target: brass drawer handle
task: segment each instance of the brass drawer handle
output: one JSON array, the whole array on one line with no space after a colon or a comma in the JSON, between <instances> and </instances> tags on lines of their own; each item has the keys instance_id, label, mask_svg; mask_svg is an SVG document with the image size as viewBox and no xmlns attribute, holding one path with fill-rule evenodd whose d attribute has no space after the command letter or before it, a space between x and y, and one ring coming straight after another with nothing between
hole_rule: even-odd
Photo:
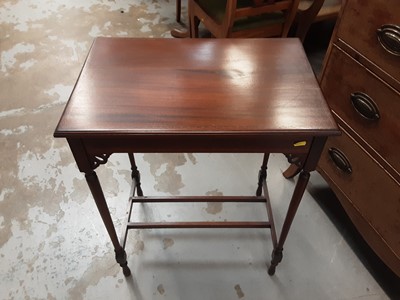
<instances>
[{"instance_id":1,"label":"brass drawer handle","mask_svg":"<svg viewBox=\"0 0 400 300\"><path fill-rule=\"evenodd\" d=\"M355 92L350 95L351 102L353 106L357 113L366 119L370 120L375 121L380 119L380 115L379 110L376 104L371 97L364 93L360 92Z\"/></svg>"},{"instance_id":2,"label":"brass drawer handle","mask_svg":"<svg viewBox=\"0 0 400 300\"><path fill-rule=\"evenodd\" d=\"M400 56L400 26L391 24L384 24L379 28L377 29L377 33L378 39L382 47L389 53L396 56Z\"/></svg>"},{"instance_id":3,"label":"brass drawer handle","mask_svg":"<svg viewBox=\"0 0 400 300\"><path fill-rule=\"evenodd\" d=\"M330 157L336 166L336 167L347 174L351 174L352 172L352 168L350 163L346 156L339 150L333 147L328 150L328 152Z\"/></svg>"}]
</instances>

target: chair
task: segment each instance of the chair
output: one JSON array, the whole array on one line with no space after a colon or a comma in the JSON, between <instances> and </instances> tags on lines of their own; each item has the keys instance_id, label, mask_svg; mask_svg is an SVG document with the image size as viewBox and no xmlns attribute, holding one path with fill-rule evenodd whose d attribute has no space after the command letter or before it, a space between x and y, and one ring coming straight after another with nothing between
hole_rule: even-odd
<instances>
[{"instance_id":1,"label":"chair","mask_svg":"<svg viewBox=\"0 0 400 300\"><path fill-rule=\"evenodd\" d=\"M318 22L326 20L338 18L337 17L341 6L342 0L301 0L298 7L298 11L295 20L296 24L297 22L296 36L300 38L303 43L310 27L312 23Z\"/></svg>"},{"instance_id":2,"label":"chair","mask_svg":"<svg viewBox=\"0 0 400 300\"><path fill-rule=\"evenodd\" d=\"M196 38L199 36L198 28L201 21L213 36L217 38L246 37L250 38L255 37L286 37L295 16L299 0L188 0L188 4L190 25L190 36Z\"/></svg>"}]
</instances>

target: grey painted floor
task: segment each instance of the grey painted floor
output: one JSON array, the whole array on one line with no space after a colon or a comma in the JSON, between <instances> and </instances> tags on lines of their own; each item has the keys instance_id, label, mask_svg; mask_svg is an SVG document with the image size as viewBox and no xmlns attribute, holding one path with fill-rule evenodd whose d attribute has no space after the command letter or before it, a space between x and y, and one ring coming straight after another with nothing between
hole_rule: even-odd
<instances>
[{"instance_id":1,"label":"grey painted floor","mask_svg":"<svg viewBox=\"0 0 400 300\"><path fill-rule=\"evenodd\" d=\"M174 26L174 1L78 0L11 0L0 2L0 152L2 160L0 167L0 299L293 299L382 299L397 298L392 283L395 279L386 271L376 271L367 257L357 252L363 249L342 224L340 215L331 212L327 204L337 201L317 172L313 175L284 248L284 258L275 276L270 277L267 272L272 246L268 232L259 229L181 230L147 230L130 232L127 245L128 261L134 275L126 279L115 261L112 247L83 177L78 171L66 142L53 139L52 134L94 37L98 35L136 37L170 37L169 32ZM254 195L262 155L204 154L137 154L137 160L142 176L143 189L146 195ZM265 207L259 204L199 204L137 205L134 217L158 220L240 220L265 218ZM125 214L127 196L129 192L129 165L127 156L113 155L107 165L99 168L98 173L118 230ZM270 160L268 179L275 220L280 230L295 181L284 179L280 174L288 166L282 155L273 155Z\"/></svg>"}]
</instances>

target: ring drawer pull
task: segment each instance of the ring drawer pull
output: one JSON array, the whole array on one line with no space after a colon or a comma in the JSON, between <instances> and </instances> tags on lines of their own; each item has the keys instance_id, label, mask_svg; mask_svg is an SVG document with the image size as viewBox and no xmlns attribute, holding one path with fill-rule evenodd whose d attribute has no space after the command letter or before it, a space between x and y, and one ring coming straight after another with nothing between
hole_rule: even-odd
<instances>
[{"instance_id":1,"label":"ring drawer pull","mask_svg":"<svg viewBox=\"0 0 400 300\"><path fill-rule=\"evenodd\" d=\"M364 93L360 92L355 92L351 94L350 98L353 106L357 113L363 117L369 120L375 121L380 119L380 114L377 106L371 97Z\"/></svg>"},{"instance_id":2,"label":"ring drawer pull","mask_svg":"<svg viewBox=\"0 0 400 300\"><path fill-rule=\"evenodd\" d=\"M400 26L391 24L384 24L379 28L377 29L377 33L378 39L382 47L389 53L396 56L400 56Z\"/></svg>"},{"instance_id":3,"label":"ring drawer pull","mask_svg":"<svg viewBox=\"0 0 400 300\"><path fill-rule=\"evenodd\" d=\"M328 151L330 157L336 166L342 171L348 174L351 174L352 172L352 168L350 163L346 156L339 150L335 148L330 148Z\"/></svg>"}]
</instances>

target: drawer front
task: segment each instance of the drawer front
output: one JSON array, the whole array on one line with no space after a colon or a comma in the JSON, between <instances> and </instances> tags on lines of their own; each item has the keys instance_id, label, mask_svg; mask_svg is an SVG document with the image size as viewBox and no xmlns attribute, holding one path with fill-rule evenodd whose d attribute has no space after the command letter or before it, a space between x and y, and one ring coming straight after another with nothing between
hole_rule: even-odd
<instances>
[{"instance_id":1,"label":"drawer front","mask_svg":"<svg viewBox=\"0 0 400 300\"><path fill-rule=\"evenodd\" d=\"M352 202L363 218L369 222L392 249L396 253L400 254L400 185L394 180L372 159L366 153L362 148L343 131L342 136L329 138L319 162L319 166Z\"/></svg>"},{"instance_id":2,"label":"drawer front","mask_svg":"<svg viewBox=\"0 0 400 300\"><path fill-rule=\"evenodd\" d=\"M392 76L398 81L400 81L400 5L399 0L348 0L339 25L337 35L341 39ZM378 34L381 38L382 44L378 41ZM396 25L388 27L382 25ZM394 52L398 54L389 53Z\"/></svg>"},{"instance_id":3,"label":"drawer front","mask_svg":"<svg viewBox=\"0 0 400 300\"><path fill-rule=\"evenodd\" d=\"M368 70L337 48L333 47L329 61L323 78L321 82L321 87L330 107L351 127L383 158L400 173L400 96L396 91L389 87L376 77Z\"/></svg>"}]
</instances>

